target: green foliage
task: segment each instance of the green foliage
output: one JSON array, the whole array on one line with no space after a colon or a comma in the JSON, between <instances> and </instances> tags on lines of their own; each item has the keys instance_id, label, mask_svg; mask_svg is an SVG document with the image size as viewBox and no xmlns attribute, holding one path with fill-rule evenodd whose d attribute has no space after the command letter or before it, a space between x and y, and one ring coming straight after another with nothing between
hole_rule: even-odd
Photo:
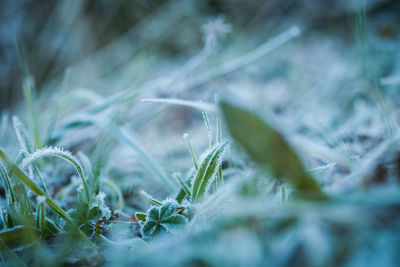
<instances>
[{"instance_id":1,"label":"green foliage","mask_svg":"<svg viewBox=\"0 0 400 267\"><path fill-rule=\"evenodd\" d=\"M222 142L215 145L212 149L207 152L198 169L193 179L193 183L191 193L192 201L196 202L203 198L208 189L211 185L216 175L222 160L223 155L227 146L228 142L227 140Z\"/></svg>"},{"instance_id":2,"label":"green foliage","mask_svg":"<svg viewBox=\"0 0 400 267\"><path fill-rule=\"evenodd\" d=\"M49 147L47 148L39 149L24 159L21 165L23 169L25 168L37 160L44 157L54 157L65 160L66 161L73 165L73 166L76 170L82 182L86 195L86 201L90 203L91 197L89 193L89 189L87 183L87 182L84 176L83 169L79 161L69 152L56 147Z\"/></svg>"},{"instance_id":3,"label":"green foliage","mask_svg":"<svg viewBox=\"0 0 400 267\"><path fill-rule=\"evenodd\" d=\"M203 119L205 123L208 134L210 148L211 147L213 146L213 140L211 126L209 120L208 115L204 109L203 108L202 113Z\"/></svg>"},{"instance_id":4,"label":"green foliage","mask_svg":"<svg viewBox=\"0 0 400 267\"><path fill-rule=\"evenodd\" d=\"M110 219L111 213L109 209L104 203L104 197L105 197L104 193L100 192L96 197L90 204L80 199L78 199L77 207L68 211L68 214L83 232L89 236L93 234L96 230L95 226L97 225L99 219L106 220ZM78 197L80 198L83 196L80 196L78 191Z\"/></svg>"},{"instance_id":5,"label":"green foliage","mask_svg":"<svg viewBox=\"0 0 400 267\"><path fill-rule=\"evenodd\" d=\"M266 60L260 59L300 35L301 31L296 25L266 42L261 41L280 29L270 24L260 24L261 18L274 13L273 6L250 1L234 1L245 16L238 19L226 6L228 1L217 1L216 5L236 24L246 21L242 27L231 27L221 16L202 27L204 47L193 57L184 62L182 55L191 54L201 38L191 26L190 33L175 24L192 25L202 20L196 1L167 1L158 11L143 3L141 7L155 12L130 30L119 24L127 32L117 41L99 26L95 31L102 43L82 53L97 52L86 58L67 62L71 67L61 79L55 76L65 65L50 64L42 74L37 68L41 62L34 62L38 89L20 42L18 48L22 73L22 86L25 103L11 108L15 115L10 123L7 111L2 112L0 123L0 265L15 266L263 266L397 266L400 222L399 209L400 170L398 102L400 95L395 88L399 83L397 58L391 56L397 45L386 38L399 29L390 23L391 17L382 16L376 24L366 21L396 1L386 1L375 10L368 9L377 1L362 5L357 14L348 4L343 14L334 3L331 9L335 11L326 21L322 15L293 19L308 25L302 41L285 47L282 52ZM61 2L51 7L56 11L44 25L37 47L47 39L53 24L66 9L69 16L59 19L69 28L90 35L93 31L85 24L88 7L78 1L74 4ZM333 39L330 31L321 44L325 26L334 23L338 32L341 23L335 18L358 19L359 47L363 61L352 58L354 52L341 49L352 39L346 25L346 40ZM50 47L57 47L57 58L67 58L62 43L49 41ZM375 43L384 44L379 49L379 55L372 55ZM326 6L306 3L307 9L300 12ZM69 163L67 167L53 161L54 157ZM253 16L250 20L245 8L253 8ZM150 65L159 54L161 64ZM230 101L236 94L242 103ZM372 34L369 24L380 29ZM381 78L381 73L389 73L393 77ZM269 115L277 119L275 124L268 120ZM315 21L322 22L313 33ZM191 132L183 135L184 143L176 134ZM170 33L177 44L171 46ZM114 11L120 13L116 0ZM216 92L224 99L219 103ZM222 38L233 29L229 38Z\"/></svg>"},{"instance_id":6,"label":"green foliage","mask_svg":"<svg viewBox=\"0 0 400 267\"><path fill-rule=\"evenodd\" d=\"M33 181L16 165L12 162L0 147L0 158L8 167L15 175L16 179L20 181L24 185L35 193L36 195L44 197L47 204L57 213L78 232L78 233L88 244L92 244L90 240L87 237L81 230L76 227L76 225L70 216L58 205L37 186L34 181ZM27 212L31 209L27 199L25 197L25 201L23 202L26 206ZM24 196L26 195L24 187L22 193ZM33 221L33 215L32 218Z\"/></svg>"},{"instance_id":7,"label":"green foliage","mask_svg":"<svg viewBox=\"0 0 400 267\"><path fill-rule=\"evenodd\" d=\"M176 201L167 200L160 206L154 206L147 211L146 219L142 226L141 231L143 238L148 239L160 233L167 232L172 232L179 227L187 222L186 216L181 215L182 211ZM139 218L144 219L139 214Z\"/></svg>"},{"instance_id":8,"label":"green foliage","mask_svg":"<svg viewBox=\"0 0 400 267\"><path fill-rule=\"evenodd\" d=\"M33 151L33 147L32 145L26 129L25 127L19 119L18 117L13 117L13 123L17 138L18 138L18 141L22 150L27 152L28 153L32 153Z\"/></svg>"},{"instance_id":9,"label":"green foliage","mask_svg":"<svg viewBox=\"0 0 400 267\"><path fill-rule=\"evenodd\" d=\"M138 212L137 213L136 211L135 216L137 220L138 221L142 223L144 223L146 221L147 215L146 213Z\"/></svg>"}]
</instances>

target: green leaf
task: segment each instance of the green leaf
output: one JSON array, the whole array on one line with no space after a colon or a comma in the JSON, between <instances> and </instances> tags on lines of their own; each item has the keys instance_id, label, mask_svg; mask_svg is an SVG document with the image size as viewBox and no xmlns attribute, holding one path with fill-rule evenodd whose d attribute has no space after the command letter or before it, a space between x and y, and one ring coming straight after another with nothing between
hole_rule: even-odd
<instances>
[{"instance_id":1,"label":"green leaf","mask_svg":"<svg viewBox=\"0 0 400 267\"><path fill-rule=\"evenodd\" d=\"M146 220L142 226L141 233L144 239L148 239L152 237L161 232L171 232L183 224L185 224L187 221L186 217L180 214L181 210L176 201L168 200L163 203L162 206L154 206L149 209L146 216Z\"/></svg>"},{"instance_id":2,"label":"green leaf","mask_svg":"<svg viewBox=\"0 0 400 267\"><path fill-rule=\"evenodd\" d=\"M15 227L10 229L4 230L0 232L0 238L8 245L6 246L13 247L19 245L27 244L33 242L40 235L39 230L33 227L23 226L17 226Z\"/></svg>"},{"instance_id":3,"label":"green leaf","mask_svg":"<svg viewBox=\"0 0 400 267\"><path fill-rule=\"evenodd\" d=\"M136 212L135 215L136 219L140 222L144 222L146 221L146 217L147 217L146 213Z\"/></svg>"},{"instance_id":4,"label":"green leaf","mask_svg":"<svg viewBox=\"0 0 400 267\"><path fill-rule=\"evenodd\" d=\"M212 182L215 177L215 175L222 160L222 157L228 143L228 141L223 141L223 142L216 144L212 149L208 151L206 155L203 159L194 177L192 189L192 202L197 201L203 197L207 190L207 188Z\"/></svg>"},{"instance_id":5,"label":"green leaf","mask_svg":"<svg viewBox=\"0 0 400 267\"><path fill-rule=\"evenodd\" d=\"M234 140L244 148L253 161L270 169L274 176L286 178L295 188L302 197L317 199L323 199L325 197L318 184L311 175L306 172L300 159L290 145L280 133L256 114L226 101L220 101L220 108L224 116L227 127Z\"/></svg>"}]
</instances>

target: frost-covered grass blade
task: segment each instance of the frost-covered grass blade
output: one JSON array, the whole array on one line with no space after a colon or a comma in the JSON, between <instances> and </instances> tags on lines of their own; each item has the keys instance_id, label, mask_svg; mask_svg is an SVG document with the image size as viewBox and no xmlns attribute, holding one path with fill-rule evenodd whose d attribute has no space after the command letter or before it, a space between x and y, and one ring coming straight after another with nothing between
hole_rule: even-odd
<instances>
[{"instance_id":1,"label":"frost-covered grass blade","mask_svg":"<svg viewBox=\"0 0 400 267\"><path fill-rule=\"evenodd\" d=\"M192 191L192 201L196 202L202 198L207 191L207 189L211 184L218 170L220 164L222 160L223 155L227 146L228 142L229 141L225 140L220 143L216 144L213 148L208 151L200 164L199 168L196 173L193 180Z\"/></svg>"}]
</instances>

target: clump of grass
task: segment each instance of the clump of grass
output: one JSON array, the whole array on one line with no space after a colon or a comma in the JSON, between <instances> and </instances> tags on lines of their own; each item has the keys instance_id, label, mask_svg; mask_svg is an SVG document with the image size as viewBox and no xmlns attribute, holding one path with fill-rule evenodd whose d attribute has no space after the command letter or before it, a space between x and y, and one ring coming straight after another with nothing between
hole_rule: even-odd
<instances>
[{"instance_id":1,"label":"clump of grass","mask_svg":"<svg viewBox=\"0 0 400 267\"><path fill-rule=\"evenodd\" d=\"M198 53L166 76L113 92L105 97L102 92L80 87L67 94L71 72L67 71L60 86L64 96L47 106L48 99L36 98L34 82L20 44L19 48L28 127L16 116L12 118L17 144L9 146L8 115L3 113L0 123L0 142L10 149L0 148L0 175L4 192L0 216L0 249L2 263L22 265L78 264L155 265L192 265L309 266L336 265L363 266L371 260L372 251L384 255L371 262L391 265L397 258L398 231L400 219L396 212L400 204L399 189L398 135L393 132L393 107L380 91L370 96L339 92L332 93L337 99L327 101L318 89L302 89L302 72L292 70L299 55L289 49L270 62L288 60L286 76L274 85L272 95L294 85L296 89L286 103L284 93L274 100L264 104L268 81L254 69L245 71L250 64L263 64L260 59L300 35L300 29L296 26L247 52L227 61L218 52L232 27L220 17L203 27L203 46ZM366 119L351 105L359 100L379 115L391 109L392 117L382 122L376 114ZM194 109L190 123L180 123L178 118L185 118L187 109ZM99 83L115 84L115 77L99 78ZM320 103L311 102L306 93L313 94ZM58 158L70 164L64 166L49 158ZM209 68L217 59L224 63ZM310 120L319 113L323 120ZM215 96L214 104L210 104L210 96ZM382 78L383 84L394 83ZM351 109L343 108L343 100ZM222 100L216 97L215 86ZM341 112L358 114L344 116ZM248 82L249 76L257 85ZM196 151L204 151L200 157ZM240 101L233 100L237 94Z\"/></svg>"},{"instance_id":2,"label":"clump of grass","mask_svg":"<svg viewBox=\"0 0 400 267\"><path fill-rule=\"evenodd\" d=\"M88 185L83 172L83 169L79 161L69 152L56 147L48 147L41 149L34 152L28 156L24 158L21 164L22 169L24 169L35 162L41 158L46 157L53 157L61 159L66 161L73 165L77 172L82 182L84 190L86 195L87 201L90 201L90 197Z\"/></svg>"}]
</instances>

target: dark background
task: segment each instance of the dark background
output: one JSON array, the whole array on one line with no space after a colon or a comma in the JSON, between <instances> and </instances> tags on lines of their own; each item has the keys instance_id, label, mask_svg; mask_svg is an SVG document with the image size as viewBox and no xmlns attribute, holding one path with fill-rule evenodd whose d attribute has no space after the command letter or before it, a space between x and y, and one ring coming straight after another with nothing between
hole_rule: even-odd
<instances>
[{"instance_id":1,"label":"dark background","mask_svg":"<svg viewBox=\"0 0 400 267\"><path fill-rule=\"evenodd\" d=\"M223 14L236 31L243 32L249 37L265 36L273 32L277 32L286 25L293 23L301 23L306 35L310 29L350 42L354 41L354 27L357 14L363 5L363 1L315 1L311 0L293 1L254 1L224 0L194 1L130 0L87 0L77 1L61 0L57 1L47 0L38 1L30 0L0 0L0 109L8 109L21 98L21 87L22 77L16 50L16 40L19 39L25 49L27 61L38 91L48 81L63 74L67 68L72 67L91 57L114 42L124 38L125 42L134 45L138 45L139 49L146 49L151 43L165 58L190 55L202 47L200 27L208 18ZM371 32L376 40L381 41L377 45L378 53L381 46L392 46L397 49L400 21L400 1L392 0L369 1L365 8ZM112 52L103 62L110 62L113 67L100 71L98 75L103 75L129 59L121 53L117 55ZM148 16L160 16L159 25L145 25ZM165 22L175 20L163 30ZM140 46L141 42L146 47Z\"/></svg>"}]
</instances>

